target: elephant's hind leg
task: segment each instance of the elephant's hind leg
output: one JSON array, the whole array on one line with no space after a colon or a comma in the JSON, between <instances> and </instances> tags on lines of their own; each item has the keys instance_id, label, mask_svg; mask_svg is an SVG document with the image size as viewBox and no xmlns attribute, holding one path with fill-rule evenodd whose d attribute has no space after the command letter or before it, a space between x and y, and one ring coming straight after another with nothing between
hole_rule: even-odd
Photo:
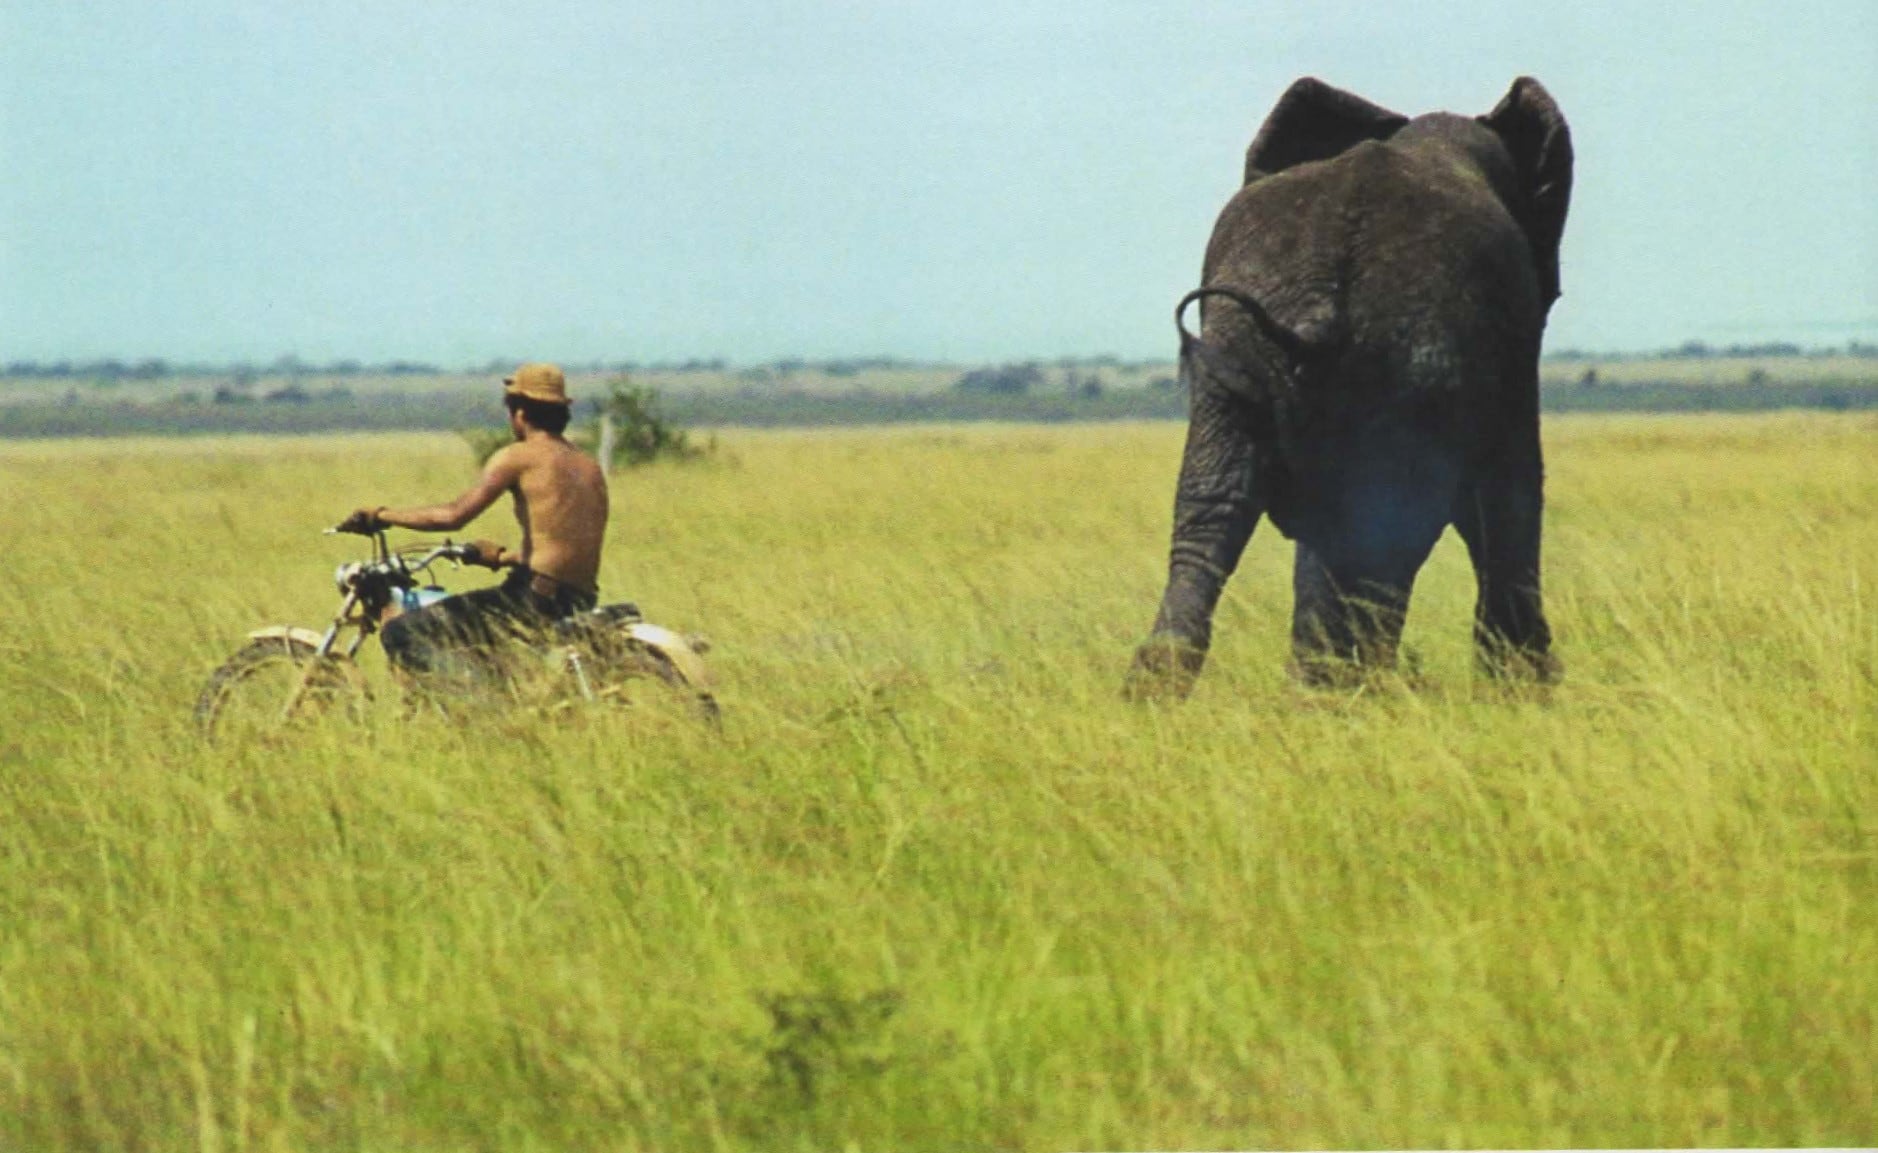
<instances>
[{"instance_id":1,"label":"elephant's hind leg","mask_svg":"<svg viewBox=\"0 0 1878 1153\"><path fill-rule=\"evenodd\" d=\"M1177 490L1168 581L1150 638L1137 649L1123 692L1130 700L1186 695L1203 666L1210 642L1213 615L1225 583L1235 569L1265 506L1258 485L1258 460L1248 421L1238 401L1222 391L1196 389Z\"/></svg>"},{"instance_id":2,"label":"elephant's hind leg","mask_svg":"<svg viewBox=\"0 0 1878 1153\"><path fill-rule=\"evenodd\" d=\"M1541 468L1535 451L1530 460L1511 467L1503 467L1465 488L1456 510L1455 525L1469 551L1478 586L1474 633L1478 665L1490 677L1532 677L1546 683L1558 679L1562 667L1551 651L1551 632L1543 610L1540 580L1541 523L1542 517Z\"/></svg>"},{"instance_id":3,"label":"elephant's hind leg","mask_svg":"<svg viewBox=\"0 0 1878 1153\"><path fill-rule=\"evenodd\" d=\"M1446 526L1459 476L1455 464L1419 429L1397 428L1358 442L1344 450L1350 463L1328 480L1316 522L1298 531L1294 570L1293 675L1310 684L1337 684L1394 668L1414 580Z\"/></svg>"},{"instance_id":4,"label":"elephant's hind leg","mask_svg":"<svg viewBox=\"0 0 1878 1153\"><path fill-rule=\"evenodd\" d=\"M1374 671L1394 669L1415 575L1428 551L1387 557L1357 558L1345 556L1327 557L1300 540L1294 565L1294 600L1291 674L1308 685L1333 687L1356 682Z\"/></svg>"}]
</instances>

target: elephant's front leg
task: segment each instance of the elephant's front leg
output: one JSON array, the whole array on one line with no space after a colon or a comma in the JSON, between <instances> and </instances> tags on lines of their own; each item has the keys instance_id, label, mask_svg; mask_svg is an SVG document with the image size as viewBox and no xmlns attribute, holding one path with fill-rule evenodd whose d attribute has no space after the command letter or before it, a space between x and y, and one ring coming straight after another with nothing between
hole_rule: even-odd
<instances>
[{"instance_id":1,"label":"elephant's front leg","mask_svg":"<svg viewBox=\"0 0 1878 1153\"><path fill-rule=\"evenodd\" d=\"M1239 401L1222 391L1196 388L1177 489L1168 581L1150 638L1138 648L1124 690L1131 699L1187 694L1202 667L1210 644L1212 617L1225 583L1234 570L1264 508L1264 494L1260 492L1258 455Z\"/></svg>"}]
</instances>

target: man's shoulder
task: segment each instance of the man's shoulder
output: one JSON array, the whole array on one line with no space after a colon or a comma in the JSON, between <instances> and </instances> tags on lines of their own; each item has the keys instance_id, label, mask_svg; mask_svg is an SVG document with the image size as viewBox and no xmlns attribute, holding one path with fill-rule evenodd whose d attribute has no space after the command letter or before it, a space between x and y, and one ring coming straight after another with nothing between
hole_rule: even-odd
<instances>
[{"instance_id":1,"label":"man's shoulder","mask_svg":"<svg viewBox=\"0 0 1878 1153\"><path fill-rule=\"evenodd\" d=\"M566 442L558 442L544 438L531 438L515 441L502 447L491 459L504 459L515 464L531 464L554 458Z\"/></svg>"},{"instance_id":2,"label":"man's shoulder","mask_svg":"<svg viewBox=\"0 0 1878 1153\"><path fill-rule=\"evenodd\" d=\"M506 446L501 452L514 454L509 458L514 467L525 469L536 467L564 467L570 463L582 470L599 470L598 462L588 453L577 445L563 438L531 438Z\"/></svg>"},{"instance_id":3,"label":"man's shoulder","mask_svg":"<svg viewBox=\"0 0 1878 1153\"><path fill-rule=\"evenodd\" d=\"M574 461L583 467L599 467L596 459L586 450L579 445L565 438L557 438L544 444L544 453L551 453L560 458Z\"/></svg>"},{"instance_id":4,"label":"man's shoulder","mask_svg":"<svg viewBox=\"0 0 1878 1153\"><path fill-rule=\"evenodd\" d=\"M524 442L512 442L498 449L487 458L484 467L486 474L500 471L511 472L527 463L528 458L524 452Z\"/></svg>"}]
</instances>

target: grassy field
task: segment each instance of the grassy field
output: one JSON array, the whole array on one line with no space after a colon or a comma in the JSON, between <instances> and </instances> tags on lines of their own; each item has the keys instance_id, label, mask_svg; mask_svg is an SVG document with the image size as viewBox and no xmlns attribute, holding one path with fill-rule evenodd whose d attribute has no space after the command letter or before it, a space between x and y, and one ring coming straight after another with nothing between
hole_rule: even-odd
<instances>
[{"instance_id":1,"label":"grassy field","mask_svg":"<svg viewBox=\"0 0 1878 1153\"><path fill-rule=\"evenodd\" d=\"M355 549L317 531L356 505L454 494L472 475L469 451L454 436L0 444L0 532L8 557L0 619L0 1147L27 1149L806 1149L1861 1145L1878 1142L1878 533L1878 420L1867 414L1564 419L1549 421L1548 596L1568 679L1548 695L1490 692L1470 676L1471 576L1451 536L1423 573L1408 629L1416 676L1340 696L1302 691L1283 677L1290 548L1262 527L1223 603L1212 667L1185 706L1123 707L1115 690L1160 590L1181 427L1170 424L725 434L715 460L619 475L604 591L714 639L723 734L664 711L401 721L392 702L362 723L315 726L288 746L204 748L187 723L199 682L251 627L331 612L330 569Z\"/></svg>"}]
</instances>

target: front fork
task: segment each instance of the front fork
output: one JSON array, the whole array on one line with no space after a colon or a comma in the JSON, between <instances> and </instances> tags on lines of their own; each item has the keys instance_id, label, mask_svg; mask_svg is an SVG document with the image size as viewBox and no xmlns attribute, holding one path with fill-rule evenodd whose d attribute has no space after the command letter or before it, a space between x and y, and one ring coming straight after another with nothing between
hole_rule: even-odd
<instances>
[{"instance_id":1,"label":"front fork","mask_svg":"<svg viewBox=\"0 0 1878 1153\"><path fill-rule=\"evenodd\" d=\"M573 674L583 700L590 702L595 700L596 696L578 648L570 646L566 651L565 658L567 667Z\"/></svg>"},{"instance_id":2,"label":"front fork","mask_svg":"<svg viewBox=\"0 0 1878 1153\"><path fill-rule=\"evenodd\" d=\"M359 593L354 590L348 592L339 610L317 644L314 652L301 671L283 704L279 717L282 725L291 720L321 663L330 657L342 631L348 627L356 628L357 632L345 654L348 659L354 658L369 630L364 616L356 612L359 606Z\"/></svg>"}]
</instances>

